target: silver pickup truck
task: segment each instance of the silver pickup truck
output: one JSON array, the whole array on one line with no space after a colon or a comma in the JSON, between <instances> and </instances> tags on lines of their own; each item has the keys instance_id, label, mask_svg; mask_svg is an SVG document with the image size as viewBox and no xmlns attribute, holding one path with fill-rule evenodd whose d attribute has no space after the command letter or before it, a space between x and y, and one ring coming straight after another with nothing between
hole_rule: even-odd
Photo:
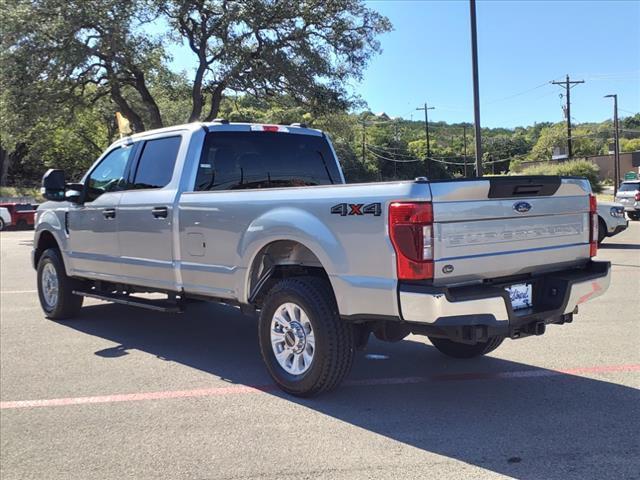
<instances>
[{"instance_id":1,"label":"silver pickup truck","mask_svg":"<svg viewBox=\"0 0 640 480\"><path fill-rule=\"evenodd\" d=\"M551 177L496 177L446 181L418 180L346 185L330 140L323 132L300 125L231 124L221 120L204 124L196 123L137 134L117 141L93 164L80 183L66 183L62 170L49 170L43 178L43 193L49 201L38 208L33 253L41 305L48 319L67 319L79 313L84 296L166 311L183 311L190 301L207 300L233 305L247 312L259 312L259 343L268 371L281 388L294 395L312 395L335 388L350 370L356 349L364 347L371 333L381 340L398 341L411 333L426 335L442 353L459 358L473 358L496 349L504 339L544 334L546 325L570 323L580 304L604 293L610 282L610 263L594 260L598 241L596 202L586 179ZM163 294L163 299L148 298L150 292Z\"/></svg>"}]
</instances>

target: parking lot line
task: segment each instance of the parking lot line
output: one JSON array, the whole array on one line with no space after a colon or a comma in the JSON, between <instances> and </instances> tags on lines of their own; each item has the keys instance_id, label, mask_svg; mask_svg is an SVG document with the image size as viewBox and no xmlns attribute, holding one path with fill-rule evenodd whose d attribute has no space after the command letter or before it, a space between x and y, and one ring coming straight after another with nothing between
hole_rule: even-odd
<instances>
[{"instance_id":1,"label":"parking lot line","mask_svg":"<svg viewBox=\"0 0 640 480\"><path fill-rule=\"evenodd\" d=\"M277 390L274 384L267 385L233 385L200 389L135 393L50 399L30 400L4 401L0 402L0 409L13 409L47 407L120 402L205 397L260 393ZM552 376L590 374L618 372L640 372L640 364L629 365L619 365L580 367L560 370L536 369L496 372L474 372L451 374L444 374L421 377L402 377L373 379L353 380L344 383L344 387L355 387L385 385L414 384L447 381L492 380L548 377Z\"/></svg>"},{"instance_id":2,"label":"parking lot line","mask_svg":"<svg viewBox=\"0 0 640 480\"><path fill-rule=\"evenodd\" d=\"M4 290L6 291L0 291L0 294L20 294L33 293L37 293L37 290L22 290L8 291Z\"/></svg>"}]
</instances>

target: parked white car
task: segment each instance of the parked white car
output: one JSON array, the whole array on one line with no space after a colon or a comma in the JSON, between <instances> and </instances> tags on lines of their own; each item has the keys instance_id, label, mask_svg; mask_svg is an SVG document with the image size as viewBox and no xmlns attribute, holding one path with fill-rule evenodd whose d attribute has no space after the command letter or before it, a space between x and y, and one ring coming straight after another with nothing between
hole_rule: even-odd
<instances>
[{"instance_id":1,"label":"parked white car","mask_svg":"<svg viewBox=\"0 0 640 480\"><path fill-rule=\"evenodd\" d=\"M0 207L0 231L5 229L6 227L11 225L12 223L11 215L7 209L3 207Z\"/></svg>"},{"instance_id":2,"label":"parked white car","mask_svg":"<svg viewBox=\"0 0 640 480\"><path fill-rule=\"evenodd\" d=\"M628 225L628 221L625 217L625 208L621 204L612 202L601 202L599 201L597 205L597 213L599 218L598 227L598 243L601 243L605 237L611 237L627 229Z\"/></svg>"},{"instance_id":3,"label":"parked white car","mask_svg":"<svg viewBox=\"0 0 640 480\"><path fill-rule=\"evenodd\" d=\"M640 180L624 181L620 185L616 196L615 197L615 201L620 203L624 208L629 218L636 221L640 219Z\"/></svg>"}]
</instances>

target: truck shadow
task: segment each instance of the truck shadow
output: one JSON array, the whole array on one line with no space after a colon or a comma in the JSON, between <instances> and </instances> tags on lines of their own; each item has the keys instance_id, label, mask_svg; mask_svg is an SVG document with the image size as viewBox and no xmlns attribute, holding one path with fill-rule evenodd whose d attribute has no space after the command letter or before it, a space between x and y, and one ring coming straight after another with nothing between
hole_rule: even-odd
<instances>
[{"instance_id":1,"label":"truck shadow","mask_svg":"<svg viewBox=\"0 0 640 480\"><path fill-rule=\"evenodd\" d=\"M617 478L632 477L640 470L638 451L640 404L638 390L613 383L566 374L553 374L545 369L492 357L485 357L472 362L448 359L426 344L415 341L388 344L372 340L366 352L359 352L347 385L332 393L313 399L297 399L271 389L268 393L366 430L422 450L455 459L497 473L523 479L601 478L614 474ZM259 355L256 321L229 307L205 304L191 306L185 315L173 315L135 310L116 305L98 305L84 308L79 319L63 324L78 331L113 341L119 346L95 352L85 352L116 360L134 349L150 353L163 360L181 363L232 383L243 385L266 385L271 383ZM416 382L412 384L357 384L361 380L431 376L470 373L467 379ZM524 372L528 374L518 378L486 380L473 373Z\"/></svg>"},{"instance_id":2,"label":"truck shadow","mask_svg":"<svg viewBox=\"0 0 640 480\"><path fill-rule=\"evenodd\" d=\"M612 243L602 242L604 243L600 244L598 248L603 249L608 249L629 250L640 250L640 244L634 244Z\"/></svg>"}]
</instances>

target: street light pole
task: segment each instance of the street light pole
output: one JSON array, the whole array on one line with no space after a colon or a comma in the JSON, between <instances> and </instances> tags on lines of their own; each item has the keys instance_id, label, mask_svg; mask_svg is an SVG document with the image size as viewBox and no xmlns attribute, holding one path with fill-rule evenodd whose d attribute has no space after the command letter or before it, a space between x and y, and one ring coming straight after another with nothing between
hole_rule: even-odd
<instances>
[{"instance_id":1,"label":"street light pole","mask_svg":"<svg viewBox=\"0 0 640 480\"><path fill-rule=\"evenodd\" d=\"M480 115L479 92L478 67L477 37L476 14L476 0L470 0L469 4L470 8L471 39L472 45L472 58L473 80L474 112L476 169L476 173L477 177L482 177L482 157L481 134Z\"/></svg>"},{"instance_id":2,"label":"street light pole","mask_svg":"<svg viewBox=\"0 0 640 480\"><path fill-rule=\"evenodd\" d=\"M614 199L617 194L618 187L620 178L620 165L619 150L620 152L619 143L619 137L618 114L618 109L617 94L611 94L604 97L605 98L614 98L614 112L613 116L614 124L614 189Z\"/></svg>"}]
</instances>

